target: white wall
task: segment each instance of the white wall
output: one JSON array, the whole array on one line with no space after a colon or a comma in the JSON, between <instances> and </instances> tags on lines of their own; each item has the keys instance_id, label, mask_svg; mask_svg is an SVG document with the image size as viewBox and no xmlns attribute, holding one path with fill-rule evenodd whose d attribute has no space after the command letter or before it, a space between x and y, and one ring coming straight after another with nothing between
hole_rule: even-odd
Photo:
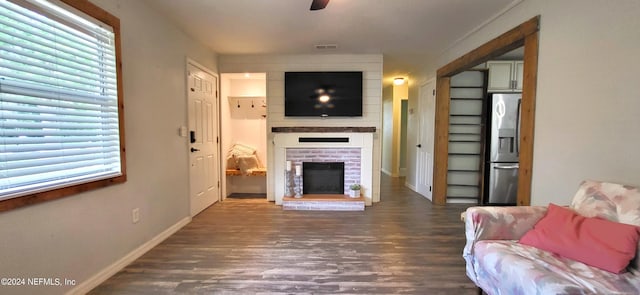
<instances>
[{"instance_id":1,"label":"white wall","mask_svg":"<svg viewBox=\"0 0 640 295\"><path fill-rule=\"evenodd\" d=\"M399 142L400 140L399 157L399 170L400 176L406 176L407 158L407 147L408 143L407 138L408 113L408 99L402 99L401 102L400 128L400 137Z\"/></svg>"},{"instance_id":2,"label":"white wall","mask_svg":"<svg viewBox=\"0 0 640 295\"><path fill-rule=\"evenodd\" d=\"M379 137L381 125L382 99L382 55L377 54L365 55L353 55L349 54L337 55L324 55L316 54L312 55L234 55L220 56L220 73L267 72L267 99L268 103L267 126L267 139L269 143L273 138L270 127L313 126L344 126L377 127L374 136L374 161L373 165L374 177L372 192L372 198L374 202L379 200L379 180L380 162L380 142ZM363 110L363 116L358 118L288 118L284 116L284 71L363 71L364 75L363 88L364 103ZM274 180L268 169L267 184L268 189L267 193L270 200L275 200ZM267 168L274 167L271 162L273 157L273 145L268 145Z\"/></svg>"},{"instance_id":3,"label":"white wall","mask_svg":"<svg viewBox=\"0 0 640 295\"><path fill-rule=\"evenodd\" d=\"M393 167L394 148L393 147L394 143L393 138L394 127L393 108L393 97L392 95L389 97L384 97L383 102L383 106L382 133L382 144L381 142L382 156L381 171L390 176L392 175Z\"/></svg>"},{"instance_id":4,"label":"white wall","mask_svg":"<svg viewBox=\"0 0 640 295\"><path fill-rule=\"evenodd\" d=\"M393 144L391 176L396 177L401 176L400 169L404 165L400 162L402 161L403 148L406 148L402 141L403 124L402 121L402 102L408 100L408 82L405 77L405 82L401 85L393 85L393 134L392 138Z\"/></svg>"},{"instance_id":5,"label":"white wall","mask_svg":"<svg viewBox=\"0 0 640 295\"><path fill-rule=\"evenodd\" d=\"M640 2L636 0L605 1L601 0L572 0L556 1L526 0L447 51L439 60L440 67L510 29L537 15L541 14L538 75L532 189L532 205L545 205L549 203L568 204L582 179L593 179L611 181L640 186L640 132L640 89L637 85L640 72L640 35L637 30L640 26Z\"/></svg>"},{"instance_id":6,"label":"white wall","mask_svg":"<svg viewBox=\"0 0 640 295\"><path fill-rule=\"evenodd\" d=\"M229 88L230 94L235 97L226 102L230 108L230 118L229 122L223 122L228 125L224 127L231 131L229 139L231 144L238 143L246 144L256 148L258 157L266 166L266 147L267 143L266 134L266 117L262 117L266 114L267 108L262 106L267 104L266 97L266 76L259 79L231 79ZM237 99L242 96L263 97L260 99Z\"/></svg>"},{"instance_id":7,"label":"white wall","mask_svg":"<svg viewBox=\"0 0 640 295\"><path fill-rule=\"evenodd\" d=\"M0 214L0 273L5 277L55 277L72 279L81 284L146 242L189 216L188 177L188 155L186 138L178 137L178 126L187 125L185 64L188 56L216 71L217 66L215 54L196 43L144 5L142 1L95 0L97 4L121 19L127 167L128 179L126 183L6 212ZM9 288L0 286L0 294L61 294L69 291L70 287L21 287ZM140 223L131 223L131 209L140 207Z\"/></svg>"}]
</instances>

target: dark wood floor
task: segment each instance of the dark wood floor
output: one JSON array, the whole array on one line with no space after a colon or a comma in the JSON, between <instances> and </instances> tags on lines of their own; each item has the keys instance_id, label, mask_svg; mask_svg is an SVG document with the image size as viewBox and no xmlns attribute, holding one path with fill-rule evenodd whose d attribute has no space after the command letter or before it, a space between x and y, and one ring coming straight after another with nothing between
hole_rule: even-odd
<instances>
[{"instance_id":1,"label":"dark wood floor","mask_svg":"<svg viewBox=\"0 0 640 295\"><path fill-rule=\"evenodd\" d=\"M90 294L355 294L477 294L477 290L465 274L461 253L464 245L464 227L459 214L468 206L462 205L434 206L427 200L403 186L403 179L382 177L381 202L358 212L283 211L280 207L261 199L228 199L211 207L195 217L191 223L95 289Z\"/></svg>"}]
</instances>

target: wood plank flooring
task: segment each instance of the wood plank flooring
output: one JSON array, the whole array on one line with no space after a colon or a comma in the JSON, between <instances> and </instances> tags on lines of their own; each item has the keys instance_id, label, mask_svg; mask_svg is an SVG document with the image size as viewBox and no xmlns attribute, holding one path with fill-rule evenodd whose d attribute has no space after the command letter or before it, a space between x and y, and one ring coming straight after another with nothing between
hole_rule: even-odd
<instances>
[{"instance_id":1,"label":"wood plank flooring","mask_svg":"<svg viewBox=\"0 0 640 295\"><path fill-rule=\"evenodd\" d=\"M461 254L464 243L464 227L459 215L468 205L450 204L446 206L437 206L403 186L404 179L382 177L381 202L357 212L287 211L262 199L228 199L209 208L194 218L191 223L89 293L94 294L361 294L477 294L477 289L465 275L465 265Z\"/></svg>"}]
</instances>

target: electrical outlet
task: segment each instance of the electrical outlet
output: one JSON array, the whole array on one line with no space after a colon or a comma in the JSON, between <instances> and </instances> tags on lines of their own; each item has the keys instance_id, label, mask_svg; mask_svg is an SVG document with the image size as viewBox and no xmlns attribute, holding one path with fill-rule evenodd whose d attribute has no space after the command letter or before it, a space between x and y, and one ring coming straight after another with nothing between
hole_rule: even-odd
<instances>
[{"instance_id":1,"label":"electrical outlet","mask_svg":"<svg viewBox=\"0 0 640 295\"><path fill-rule=\"evenodd\" d=\"M132 211L132 223L138 223L140 218L140 213L139 208L134 208Z\"/></svg>"}]
</instances>

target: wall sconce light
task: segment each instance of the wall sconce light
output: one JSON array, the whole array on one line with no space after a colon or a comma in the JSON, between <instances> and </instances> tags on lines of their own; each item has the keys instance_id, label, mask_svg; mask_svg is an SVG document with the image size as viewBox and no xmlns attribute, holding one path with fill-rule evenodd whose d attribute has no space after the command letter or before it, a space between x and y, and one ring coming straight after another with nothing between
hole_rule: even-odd
<instances>
[{"instance_id":1,"label":"wall sconce light","mask_svg":"<svg viewBox=\"0 0 640 295\"><path fill-rule=\"evenodd\" d=\"M404 84L405 81L404 78L400 77L396 78L395 78L393 82L395 86L396 85L400 85Z\"/></svg>"}]
</instances>

